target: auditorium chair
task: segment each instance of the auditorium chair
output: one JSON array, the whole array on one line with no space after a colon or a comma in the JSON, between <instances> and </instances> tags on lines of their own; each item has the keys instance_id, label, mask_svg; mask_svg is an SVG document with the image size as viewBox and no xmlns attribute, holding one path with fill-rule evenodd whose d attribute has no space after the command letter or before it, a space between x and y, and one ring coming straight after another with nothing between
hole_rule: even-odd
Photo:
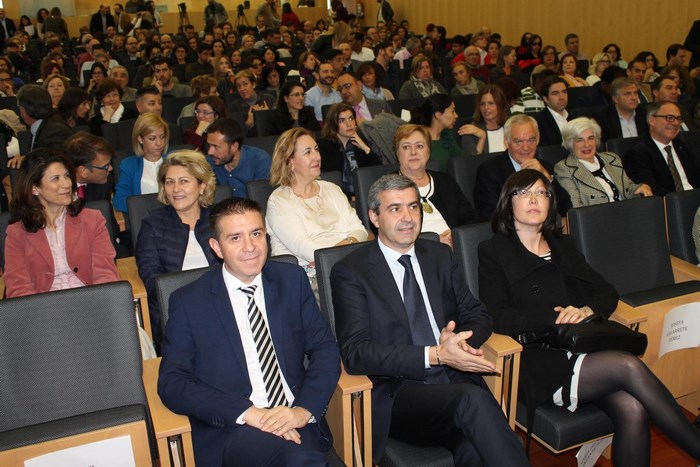
<instances>
[{"instance_id":1,"label":"auditorium chair","mask_svg":"<svg viewBox=\"0 0 700 467\"><path fill-rule=\"evenodd\" d=\"M512 403L517 397L519 362L519 352L523 349L520 345L507 336L493 334L482 347L485 356L501 370L501 374L485 376L487 384L504 411L510 427L514 429L515 417L515 407ZM389 438L384 455L380 462L381 467L415 466L446 467L454 466L452 455L447 449L437 445L419 446ZM363 243L339 246L316 250L314 255L321 308L322 313L327 317L335 335L335 312L333 304L330 276L333 266L344 257L368 243ZM370 411L368 401L364 400L364 415L369 417ZM371 453L371 445L368 452Z\"/></svg>"},{"instance_id":2,"label":"auditorium chair","mask_svg":"<svg viewBox=\"0 0 700 467\"><path fill-rule=\"evenodd\" d=\"M687 191L669 193L665 196L666 218L670 251L671 255L693 264L697 264L699 260L696 255L696 250L692 235L692 231L695 214L700 206L700 188Z\"/></svg>"},{"instance_id":3,"label":"auditorium chair","mask_svg":"<svg viewBox=\"0 0 700 467\"><path fill-rule=\"evenodd\" d=\"M622 313L644 315L647 319L639 324L639 330L648 336L648 348L641 358L686 409L695 413L700 403L700 372L692 370L700 367L700 348L678 350L659 356L664 318L668 311L682 304L700 301L700 270L695 266L669 254L663 198L657 197L648 197L573 209L568 214L570 232L577 242L588 263L616 288L621 297L615 314Z\"/></svg>"},{"instance_id":4,"label":"auditorium chair","mask_svg":"<svg viewBox=\"0 0 700 467\"><path fill-rule=\"evenodd\" d=\"M0 301L0 391L0 466L22 466L26 460L64 449L128 435L136 466L152 465L158 456L162 467L171 465L171 454L159 441L182 433L171 422L175 415L161 410L157 403L150 400L142 379L142 358L133 310L132 291L127 282L116 282L38 294ZM191 444L183 443L184 456L193 454Z\"/></svg>"}]
</instances>

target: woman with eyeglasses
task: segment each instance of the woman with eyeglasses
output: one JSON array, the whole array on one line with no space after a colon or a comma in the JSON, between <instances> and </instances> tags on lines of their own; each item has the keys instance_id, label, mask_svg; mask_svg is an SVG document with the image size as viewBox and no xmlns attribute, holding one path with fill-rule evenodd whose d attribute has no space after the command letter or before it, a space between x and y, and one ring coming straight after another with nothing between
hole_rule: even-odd
<instances>
[{"instance_id":1,"label":"woman with eyeglasses","mask_svg":"<svg viewBox=\"0 0 700 467\"><path fill-rule=\"evenodd\" d=\"M301 127L311 131L318 131L322 129L316 117L313 107L305 105L305 88L301 83L292 81L285 81L280 90L276 112L273 113L268 123L268 135L279 135L292 128Z\"/></svg>"},{"instance_id":2,"label":"woman with eyeglasses","mask_svg":"<svg viewBox=\"0 0 700 467\"><path fill-rule=\"evenodd\" d=\"M493 238L482 243L478 248L479 272L479 297L493 317L493 331L516 338L523 333L536 331L555 324L578 323L594 314L607 319L617 307L618 295L613 286L588 264L571 237L563 235L557 224L556 200L549 179L537 170L524 169L510 176L503 186L492 221ZM553 403L573 412L587 404L593 404L607 414L613 424L612 461L615 466L648 466L650 454L649 421L653 422L670 440L696 460L700 462L700 430L690 423L670 392L637 356L621 351L601 351L585 354L573 354L564 350L547 350L540 344L525 344L521 356L520 387L519 401L525 402L528 426L532 426L535 410L540 405Z\"/></svg>"},{"instance_id":3,"label":"woman with eyeglasses","mask_svg":"<svg viewBox=\"0 0 700 467\"><path fill-rule=\"evenodd\" d=\"M641 196L653 196L652 190L648 185L635 183L627 176L620 158L617 154L609 152L597 152L601 136L601 129L594 119L580 117L566 123L561 130L564 147L571 152L569 156L556 164L554 168L555 177L561 186L569 193L573 208L623 200Z\"/></svg>"},{"instance_id":4,"label":"woman with eyeglasses","mask_svg":"<svg viewBox=\"0 0 700 467\"><path fill-rule=\"evenodd\" d=\"M559 66L558 51L553 45L547 45L542 48L541 57L541 63L532 70L532 74L536 74L546 69L559 73Z\"/></svg>"},{"instance_id":5,"label":"woman with eyeglasses","mask_svg":"<svg viewBox=\"0 0 700 467\"><path fill-rule=\"evenodd\" d=\"M104 217L99 211L83 208L84 202L78 198L74 164L61 152L42 148L31 152L22 163L10 206L11 217L7 229L4 276L6 296L10 298L120 280L114 262L116 254L107 230Z\"/></svg>"},{"instance_id":6,"label":"woman with eyeglasses","mask_svg":"<svg viewBox=\"0 0 700 467\"><path fill-rule=\"evenodd\" d=\"M611 60L610 56L606 53L599 53L594 56L588 69L588 75L585 80L590 86L601 80L602 73L611 65Z\"/></svg>"},{"instance_id":7,"label":"woman with eyeglasses","mask_svg":"<svg viewBox=\"0 0 700 467\"><path fill-rule=\"evenodd\" d=\"M628 63L622 59L621 54L621 50L619 46L615 43L611 43L604 46L602 52L607 53L610 58L611 62L611 66L616 66L624 69L628 69Z\"/></svg>"},{"instance_id":8,"label":"woman with eyeglasses","mask_svg":"<svg viewBox=\"0 0 700 467\"><path fill-rule=\"evenodd\" d=\"M199 98L195 104L195 121L193 126L185 131L182 138L183 144L191 144L194 149L206 154L207 142L207 138L206 133L209 126L215 121L220 118L226 118L228 114L226 106L220 98L212 95Z\"/></svg>"},{"instance_id":9,"label":"woman with eyeglasses","mask_svg":"<svg viewBox=\"0 0 700 467\"><path fill-rule=\"evenodd\" d=\"M210 208L214 203L214 195L216 188L216 178L204 155L198 152L187 150L172 152L165 160L158 171L158 200L163 206L150 211L143 220L135 247L135 255L138 272L146 287L152 327L156 342L160 340L161 333L160 322L160 309L155 279L162 274L199 268L217 264L217 258L209 246L208 241L211 235L208 219Z\"/></svg>"}]
</instances>

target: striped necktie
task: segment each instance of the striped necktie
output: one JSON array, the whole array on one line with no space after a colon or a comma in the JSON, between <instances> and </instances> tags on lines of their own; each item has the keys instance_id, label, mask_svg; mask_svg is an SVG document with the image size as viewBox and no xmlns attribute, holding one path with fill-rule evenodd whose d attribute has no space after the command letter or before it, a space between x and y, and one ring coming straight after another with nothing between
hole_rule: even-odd
<instances>
[{"instance_id":1,"label":"striped necktie","mask_svg":"<svg viewBox=\"0 0 700 467\"><path fill-rule=\"evenodd\" d=\"M288 405L288 401L284 392L279 365L268 328L261 311L255 302L254 295L257 286L253 285L239 288L248 297L248 314L250 326L255 343L261 367L262 374L267 394L268 404L269 409L282 405Z\"/></svg>"}]
</instances>

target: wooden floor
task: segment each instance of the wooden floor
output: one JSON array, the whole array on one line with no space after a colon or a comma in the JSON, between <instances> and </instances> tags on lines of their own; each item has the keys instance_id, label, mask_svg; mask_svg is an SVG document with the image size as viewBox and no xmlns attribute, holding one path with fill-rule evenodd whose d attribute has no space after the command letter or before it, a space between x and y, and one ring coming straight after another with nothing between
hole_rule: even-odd
<instances>
[{"instance_id":1,"label":"wooden floor","mask_svg":"<svg viewBox=\"0 0 700 467\"><path fill-rule=\"evenodd\" d=\"M687 455L673 444L653 425L651 440L652 445L651 452L651 467L695 467L696 463L691 457ZM541 446L540 444L533 440L531 447L531 454L530 458L533 467L577 467L576 457L577 449L573 449L564 453L557 455L553 454ZM612 467L612 461L601 457L595 465L598 467ZM686 413L690 421L695 418L692 414ZM525 433L518 429L517 431L524 439Z\"/></svg>"}]
</instances>

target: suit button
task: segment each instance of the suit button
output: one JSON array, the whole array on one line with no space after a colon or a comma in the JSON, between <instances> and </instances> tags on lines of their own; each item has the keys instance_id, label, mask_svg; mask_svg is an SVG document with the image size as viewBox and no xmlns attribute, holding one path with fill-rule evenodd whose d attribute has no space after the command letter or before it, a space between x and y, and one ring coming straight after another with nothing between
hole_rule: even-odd
<instances>
[{"instance_id":1,"label":"suit button","mask_svg":"<svg viewBox=\"0 0 700 467\"><path fill-rule=\"evenodd\" d=\"M536 284L532 286L532 293L535 294L539 293L540 290L539 285Z\"/></svg>"},{"instance_id":2,"label":"suit button","mask_svg":"<svg viewBox=\"0 0 700 467\"><path fill-rule=\"evenodd\" d=\"M77 268L79 267L74 267L73 270L74 273L77 273L79 269Z\"/></svg>"}]
</instances>

